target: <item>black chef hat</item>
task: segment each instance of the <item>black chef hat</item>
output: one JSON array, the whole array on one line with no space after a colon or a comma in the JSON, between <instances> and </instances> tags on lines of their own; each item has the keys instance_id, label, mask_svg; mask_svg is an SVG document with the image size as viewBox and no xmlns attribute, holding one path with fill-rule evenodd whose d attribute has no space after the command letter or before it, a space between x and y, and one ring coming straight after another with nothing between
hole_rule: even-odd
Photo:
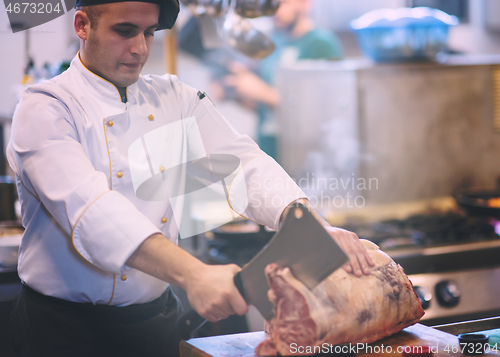
<instances>
[{"instance_id":1,"label":"black chef hat","mask_svg":"<svg viewBox=\"0 0 500 357\"><path fill-rule=\"evenodd\" d=\"M130 1L134 1L151 3L158 4L160 7L159 21L158 19L159 26L156 30L168 29L172 28L177 18L179 11L179 4L178 0L76 0L76 4L75 7L82 6L86 6L103 4L121 2Z\"/></svg>"}]
</instances>

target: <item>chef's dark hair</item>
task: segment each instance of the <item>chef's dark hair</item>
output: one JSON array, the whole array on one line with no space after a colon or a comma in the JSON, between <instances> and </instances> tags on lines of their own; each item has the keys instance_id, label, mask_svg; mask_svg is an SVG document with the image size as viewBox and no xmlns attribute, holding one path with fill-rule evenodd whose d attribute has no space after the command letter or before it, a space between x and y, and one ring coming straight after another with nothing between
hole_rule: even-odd
<instances>
[{"instance_id":1,"label":"chef's dark hair","mask_svg":"<svg viewBox=\"0 0 500 357\"><path fill-rule=\"evenodd\" d=\"M160 11L159 18L158 22L159 26L156 30L168 29L172 28L177 18L179 11L179 4L178 0L77 0L75 5L75 9L80 9L84 7L95 5L111 3L130 1L134 1L152 3L160 5ZM97 20L94 15L94 19L90 18L91 24Z\"/></svg>"},{"instance_id":2,"label":"chef's dark hair","mask_svg":"<svg viewBox=\"0 0 500 357\"><path fill-rule=\"evenodd\" d=\"M75 6L76 11L82 11L86 13L88 18L89 18L91 27L93 29L97 28L98 20L98 19L102 12L102 10L97 7L89 6L83 6L79 5L81 6Z\"/></svg>"}]
</instances>

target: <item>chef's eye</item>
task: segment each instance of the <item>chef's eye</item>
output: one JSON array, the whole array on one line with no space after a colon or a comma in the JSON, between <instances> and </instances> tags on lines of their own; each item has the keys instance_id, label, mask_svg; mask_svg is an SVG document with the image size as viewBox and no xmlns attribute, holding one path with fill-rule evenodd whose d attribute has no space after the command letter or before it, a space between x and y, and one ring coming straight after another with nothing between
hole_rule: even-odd
<instances>
[{"instance_id":1,"label":"chef's eye","mask_svg":"<svg viewBox=\"0 0 500 357\"><path fill-rule=\"evenodd\" d=\"M120 36L127 37L133 36L133 31L131 30L127 30L117 29L115 30Z\"/></svg>"},{"instance_id":2,"label":"chef's eye","mask_svg":"<svg viewBox=\"0 0 500 357\"><path fill-rule=\"evenodd\" d=\"M154 31L148 31L145 33L146 37L154 37Z\"/></svg>"}]
</instances>

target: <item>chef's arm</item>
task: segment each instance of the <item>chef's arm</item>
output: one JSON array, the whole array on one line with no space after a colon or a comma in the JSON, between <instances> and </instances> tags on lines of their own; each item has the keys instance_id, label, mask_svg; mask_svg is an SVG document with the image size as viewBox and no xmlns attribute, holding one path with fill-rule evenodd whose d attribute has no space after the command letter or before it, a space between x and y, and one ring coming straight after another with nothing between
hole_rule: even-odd
<instances>
[{"instance_id":1,"label":"chef's arm","mask_svg":"<svg viewBox=\"0 0 500 357\"><path fill-rule=\"evenodd\" d=\"M333 227L321 217L321 215L313 208L308 200L304 198L301 198L288 205L283 212L280 218L280 224L282 223L292 207L298 203L303 204L324 227L332 237L348 256L349 260L343 267L347 272L352 272L359 277L370 274L369 266L373 266L375 265L367 250L362 244L356 234L340 228Z\"/></svg>"},{"instance_id":2,"label":"chef's arm","mask_svg":"<svg viewBox=\"0 0 500 357\"><path fill-rule=\"evenodd\" d=\"M242 269L235 264L223 265L207 265L174 244L160 234L154 234L145 240L129 258L125 264L162 280L181 287L186 291L191 306L204 318L213 322L226 318L233 314L244 315L249 308L233 283L233 276Z\"/></svg>"}]
</instances>

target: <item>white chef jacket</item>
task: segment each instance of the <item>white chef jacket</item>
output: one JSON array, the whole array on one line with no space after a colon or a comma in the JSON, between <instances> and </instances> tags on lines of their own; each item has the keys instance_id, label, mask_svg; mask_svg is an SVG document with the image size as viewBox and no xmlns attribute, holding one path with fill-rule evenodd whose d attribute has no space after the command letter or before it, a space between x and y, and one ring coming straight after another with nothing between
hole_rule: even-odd
<instances>
[{"instance_id":1,"label":"white chef jacket","mask_svg":"<svg viewBox=\"0 0 500 357\"><path fill-rule=\"evenodd\" d=\"M87 69L77 55L66 72L50 80L28 87L23 93L14 115L10 140L7 150L7 158L16 175L23 224L26 229L20 246L18 271L21 280L40 293L71 301L123 306L151 301L160 296L169 284L125 265L128 258L145 239L155 233L161 233L173 242L177 241L178 229L169 200L153 201L140 199L137 195L130 164L130 148L152 133L166 132L161 153L148 152L151 158L156 155L157 161L148 164L152 175L165 167L159 166L173 159L187 160L190 150L188 122L197 124L196 135L207 155L224 153L235 155L240 159L247 195L246 210L238 214L276 229L282 212L290 202L306 196L277 163L261 151L249 137L237 133L218 112L209 99L171 75L157 76L140 76L137 82L126 88L127 102L123 103L115 86ZM181 137L172 138L167 129L171 123L180 123ZM238 206L238 202L232 202L231 206Z\"/></svg>"}]
</instances>

